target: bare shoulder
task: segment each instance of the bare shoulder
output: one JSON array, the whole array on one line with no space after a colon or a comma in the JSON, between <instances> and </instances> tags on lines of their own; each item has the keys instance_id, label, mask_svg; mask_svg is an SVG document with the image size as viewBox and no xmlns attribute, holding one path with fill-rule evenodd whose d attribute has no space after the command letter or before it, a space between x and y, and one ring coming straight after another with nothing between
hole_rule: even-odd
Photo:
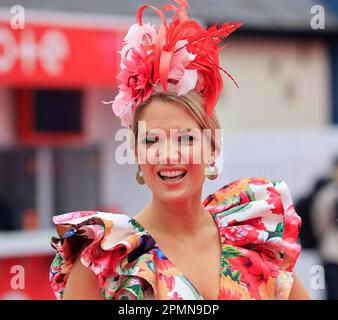
<instances>
[{"instance_id":1,"label":"bare shoulder","mask_svg":"<svg viewBox=\"0 0 338 320\"><path fill-rule=\"evenodd\" d=\"M289 297L289 300L311 300L311 299L307 291L295 273L293 273L293 283Z\"/></svg>"},{"instance_id":2,"label":"bare shoulder","mask_svg":"<svg viewBox=\"0 0 338 320\"><path fill-rule=\"evenodd\" d=\"M96 276L93 271L85 267L82 263L80 259L80 254L79 254L74 264L70 273L65 287L63 296L63 300L105 300L105 299L100 290ZM81 250L87 246L90 242L85 242Z\"/></svg>"}]
</instances>

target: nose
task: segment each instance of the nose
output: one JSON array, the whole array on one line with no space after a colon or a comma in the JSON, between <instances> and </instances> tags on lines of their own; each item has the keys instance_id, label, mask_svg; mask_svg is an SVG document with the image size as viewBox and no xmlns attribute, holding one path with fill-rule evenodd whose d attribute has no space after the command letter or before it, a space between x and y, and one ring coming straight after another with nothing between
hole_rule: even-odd
<instances>
[{"instance_id":1,"label":"nose","mask_svg":"<svg viewBox=\"0 0 338 320\"><path fill-rule=\"evenodd\" d=\"M180 154L177 140L173 139L171 139L165 138L167 139L163 139L162 143L159 144L158 153L158 157L159 163L164 164L179 164Z\"/></svg>"}]
</instances>

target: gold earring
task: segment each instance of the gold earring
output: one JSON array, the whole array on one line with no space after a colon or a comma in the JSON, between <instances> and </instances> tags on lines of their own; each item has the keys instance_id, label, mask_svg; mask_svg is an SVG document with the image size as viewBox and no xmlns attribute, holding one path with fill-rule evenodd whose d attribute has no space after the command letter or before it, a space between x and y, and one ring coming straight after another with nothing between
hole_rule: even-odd
<instances>
[{"instance_id":1,"label":"gold earring","mask_svg":"<svg viewBox=\"0 0 338 320\"><path fill-rule=\"evenodd\" d=\"M209 164L208 167L208 171L207 178L210 180L215 180L218 176L218 170L216 166L214 165Z\"/></svg>"},{"instance_id":2,"label":"gold earring","mask_svg":"<svg viewBox=\"0 0 338 320\"><path fill-rule=\"evenodd\" d=\"M141 185L143 185L145 182L143 175L143 173L141 169L140 165L138 165L138 170L136 174L136 178L137 182Z\"/></svg>"}]
</instances>

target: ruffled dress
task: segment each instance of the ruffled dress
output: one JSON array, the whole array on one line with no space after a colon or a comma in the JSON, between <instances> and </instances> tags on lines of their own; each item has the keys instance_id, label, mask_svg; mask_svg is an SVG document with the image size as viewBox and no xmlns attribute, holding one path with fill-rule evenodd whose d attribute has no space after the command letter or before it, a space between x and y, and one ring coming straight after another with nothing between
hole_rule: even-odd
<instances>
[{"instance_id":1,"label":"ruffled dress","mask_svg":"<svg viewBox=\"0 0 338 320\"><path fill-rule=\"evenodd\" d=\"M245 299L288 299L293 281L292 272L302 247L297 241L302 221L295 211L291 196L287 184L281 180L272 181L264 177L244 178L228 183L204 199L202 205L213 217L218 227L221 239L222 255L220 271L218 300ZM49 278L52 289L57 299L62 299L65 286L75 260L79 254L83 265L95 273L102 295L108 300L141 300L145 299L166 300L205 300L188 278L168 259L157 245L151 234L134 219L126 214L91 211L79 211L58 215L53 217L58 237L52 237L51 245L57 251L50 268ZM80 251L84 239L90 239L90 244Z\"/></svg>"}]
</instances>

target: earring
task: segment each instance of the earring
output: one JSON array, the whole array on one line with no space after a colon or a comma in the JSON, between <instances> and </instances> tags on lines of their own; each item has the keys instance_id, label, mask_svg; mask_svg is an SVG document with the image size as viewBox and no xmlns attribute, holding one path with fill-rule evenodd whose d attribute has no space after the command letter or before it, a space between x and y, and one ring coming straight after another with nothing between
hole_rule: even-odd
<instances>
[{"instance_id":1,"label":"earring","mask_svg":"<svg viewBox=\"0 0 338 320\"><path fill-rule=\"evenodd\" d=\"M141 185L143 185L145 182L143 175L143 173L141 169L140 165L138 165L138 170L136 174L136 178L137 182Z\"/></svg>"},{"instance_id":2,"label":"earring","mask_svg":"<svg viewBox=\"0 0 338 320\"><path fill-rule=\"evenodd\" d=\"M216 166L214 165L208 164L207 171L208 171L207 178L210 180L215 180L218 176L218 170Z\"/></svg>"}]
</instances>

